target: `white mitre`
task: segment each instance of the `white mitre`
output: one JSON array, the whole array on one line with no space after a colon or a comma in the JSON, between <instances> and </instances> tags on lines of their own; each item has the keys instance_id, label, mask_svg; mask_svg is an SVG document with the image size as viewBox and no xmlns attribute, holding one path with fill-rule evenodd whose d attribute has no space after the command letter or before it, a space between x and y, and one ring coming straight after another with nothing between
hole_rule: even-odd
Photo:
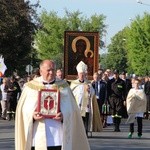
<instances>
[{"instance_id":1,"label":"white mitre","mask_svg":"<svg viewBox=\"0 0 150 150\"><path fill-rule=\"evenodd\" d=\"M81 72L85 72L86 74L87 70L87 65L82 61L80 61L76 67L78 73Z\"/></svg>"}]
</instances>

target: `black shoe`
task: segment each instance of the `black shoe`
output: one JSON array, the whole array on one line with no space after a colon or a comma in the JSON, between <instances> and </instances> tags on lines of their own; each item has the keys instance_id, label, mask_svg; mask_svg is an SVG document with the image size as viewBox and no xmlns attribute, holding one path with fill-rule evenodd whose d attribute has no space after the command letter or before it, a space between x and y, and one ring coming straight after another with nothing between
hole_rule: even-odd
<instances>
[{"instance_id":1,"label":"black shoe","mask_svg":"<svg viewBox=\"0 0 150 150\"><path fill-rule=\"evenodd\" d=\"M7 114L7 120L10 121L12 117L12 115L11 114Z\"/></svg>"},{"instance_id":2,"label":"black shoe","mask_svg":"<svg viewBox=\"0 0 150 150\"><path fill-rule=\"evenodd\" d=\"M6 118L4 117L0 117L4 120L6 120Z\"/></svg>"},{"instance_id":3,"label":"black shoe","mask_svg":"<svg viewBox=\"0 0 150 150\"><path fill-rule=\"evenodd\" d=\"M121 132L120 129L116 128L115 127L114 132Z\"/></svg>"},{"instance_id":4,"label":"black shoe","mask_svg":"<svg viewBox=\"0 0 150 150\"><path fill-rule=\"evenodd\" d=\"M116 129L116 132L121 132L120 129Z\"/></svg>"}]
</instances>

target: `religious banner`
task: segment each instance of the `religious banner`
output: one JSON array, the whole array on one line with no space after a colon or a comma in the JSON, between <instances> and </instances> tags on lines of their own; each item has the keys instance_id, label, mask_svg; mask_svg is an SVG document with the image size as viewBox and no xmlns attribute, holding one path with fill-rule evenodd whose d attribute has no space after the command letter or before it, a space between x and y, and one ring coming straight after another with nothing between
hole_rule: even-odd
<instances>
[{"instance_id":1,"label":"religious banner","mask_svg":"<svg viewBox=\"0 0 150 150\"><path fill-rule=\"evenodd\" d=\"M88 73L88 79L90 79L91 81L94 72L97 72L98 68L98 61L99 55L98 51L99 47L99 32L91 32L73 31L65 31L64 46L64 78L68 80L73 80L77 78L77 72L76 67L79 62L82 61L88 66L88 70L87 75Z\"/></svg>"},{"instance_id":2,"label":"religious banner","mask_svg":"<svg viewBox=\"0 0 150 150\"><path fill-rule=\"evenodd\" d=\"M0 72L1 76L3 76L7 68L4 62L4 59L2 55L0 55Z\"/></svg>"},{"instance_id":3,"label":"religious banner","mask_svg":"<svg viewBox=\"0 0 150 150\"><path fill-rule=\"evenodd\" d=\"M47 89L43 89L39 91L38 105L37 110L40 114L47 118L52 118L56 116L58 112L59 114L60 110L60 94L58 90Z\"/></svg>"}]
</instances>

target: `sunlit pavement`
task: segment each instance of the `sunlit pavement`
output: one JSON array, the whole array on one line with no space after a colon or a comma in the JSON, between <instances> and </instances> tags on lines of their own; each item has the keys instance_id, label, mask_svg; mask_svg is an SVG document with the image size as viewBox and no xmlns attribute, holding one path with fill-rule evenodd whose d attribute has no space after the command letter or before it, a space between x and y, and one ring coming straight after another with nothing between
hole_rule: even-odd
<instances>
[{"instance_id":1,"label":"sunlit pavement","mask_svg":"<svg viewBox=\"0 0 150 150\"><path fill-rule=\"evenodd\" d=\"M97 133L98 132L92 133L92 137L88 138L90 144L91 150L146 150L150 149L150 120L143 120L143 135L141 139L138 139L137 136L137 125L135 122L135 132L132 139L128 139L127 137L128 135L129 125L125 124L125 119L123 119L120 127L121 131L122 132L113 132L113 127L112 125L107 127L103 129L103 132ZM15 150L14 145L14 120L9 121L0 119L0 150Z\"/></svg>"},{"instance_id":2,"label":"sunlit pavement","mask_svg":"<svg viewBox=\"0 0 150 150\"><path fill-rule=\"evenodd\" d=\"M14 145L14 120L8 121L9 120L4 120L0 119L0 150L15 150Z\"/></svg>"},{"instance_id":3,"label":"sunlit pavement","mask_svg":"<svg viewBox=\"0 0 150 150\"><path fill-rule=\"evenodd\" d=\"M103 132L97 133L92 133L92 138L89 138L90 146L91 146L91 150L146 150L150 149L150 120L143 119L143 135L140 140L137 136L137 124L135 121L135 129L134 127L135 132L134 132L132 140L127 138L129 129L129 125L125 124L126 119L123 119L120 127L121 131L122 132L113 132L113 127L112 125L107 127L103 129Z\"/></svg>"}]
</instances>

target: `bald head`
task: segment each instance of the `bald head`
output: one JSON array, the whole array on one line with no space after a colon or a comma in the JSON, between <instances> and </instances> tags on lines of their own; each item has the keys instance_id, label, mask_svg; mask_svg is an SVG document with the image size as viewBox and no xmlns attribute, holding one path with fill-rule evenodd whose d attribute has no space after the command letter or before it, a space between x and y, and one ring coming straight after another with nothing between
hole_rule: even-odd
<instances>
[{"instance_id":1,"label":"bald head","mask_svg":"<svg viewBox=\"0 0 150 150\"><path fill-rule=\"evenodd\" d=\"M40 64L40 68L41 68L45 65L55 66L55 64L53 60L50 60L46 59L48 60L43 60Z\"/></svg>"},{"instance_id":2,"label":"bald head","mask_svg":"<svg viewBox=\"0 0 150 150\"><path fill-rule=\"evenodd\" d=\"M55 79L55 64L53 60L43 60L40 64L40 73L44 80L49 82Z\"/></svg>"}]
</instances>

